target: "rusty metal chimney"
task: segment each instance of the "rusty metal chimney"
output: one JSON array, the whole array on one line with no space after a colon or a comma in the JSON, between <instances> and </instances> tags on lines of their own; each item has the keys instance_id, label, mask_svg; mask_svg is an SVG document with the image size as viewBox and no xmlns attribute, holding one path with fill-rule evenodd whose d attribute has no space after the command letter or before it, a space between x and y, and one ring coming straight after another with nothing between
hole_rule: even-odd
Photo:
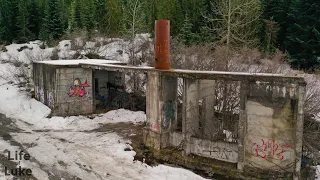
<instances>
[{"instance_id":1,"label":"rusty metal chimney","mask_svg":"<svg viewBox=\"0 0 320 180\"><path fill-rule=\"evenodd\" d=\"M168 20L156 20L155 23L155 46L154 44L155 52L155 69L169 70L170 68L170 21Z\"/></svg>"}]
</instances>

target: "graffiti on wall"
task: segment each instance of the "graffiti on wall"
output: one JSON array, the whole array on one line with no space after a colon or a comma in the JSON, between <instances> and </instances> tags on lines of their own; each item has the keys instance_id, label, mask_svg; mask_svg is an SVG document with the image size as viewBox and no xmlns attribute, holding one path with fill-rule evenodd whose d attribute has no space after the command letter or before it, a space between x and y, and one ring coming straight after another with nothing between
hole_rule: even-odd
<instances>
[{"instance_id":1,"label":"graffiti on wall","mask_svg":"<svg viewBox=\"0 0 320 180\"><path fill-rule=\"evenodd\" d=\"M47 98L48 96L48 106L52 108L54 107L54 97L52 92L49 92Z\"/></svg>"},{"instance_id":2,"label":"graffiti on wall","mask_svg":"<svg viewBox=\"0 0 320 180\"><path fill-rule=\"evenodd\" d=\"M123 85L122 77L117 77L116 75L113 79L113 81L110 77L110 81L103 82L101 86L97 85L98 91L96 88L95 94L95 98L98 102L97 104L97 108L103 108L110 107L123 108L124 106L123 104L124 100L128 100L128 98L127 94ZM99 83L99 81L95 83Z\"/></svg>"},{"instance_id":3,"label":"graffiti on wall","mask_svg":"<svg viewBox=\"0 0 320 180\"><path fill-rule=\"evenodd\" d=\"M44 91L42 87L36 86L35 87L35 99L39 100L40 102L44 103Z\"/></svg>"},{"instance_id":4,"label":"graffiti on wall","mask_svg":"<svg viewBox=\"0 0 320 180\"><path fill-rule=\"evenodd\" d=\"M35 99L39 100L39 95L38 91L39 87L37 86L35 86L35 90L34 94L35 92L34 96L35 94Z\"/></svg>"},{"instance_id":5,"label":"graffiti on wall","mask_svg":"<svg viewBox=\"0 0 320 180\"><path fill-rule=\"evenodd\" d=\"M80 79L78 78L76 78L71 86L69 90L69 96L72 97L84 97L88 92L86 90L87 86L88 88L89 86L87 82L87 80L82 84Z\"/></svg>"},{"instance_id":6,"label":"graffiti on wall","mask_svg":"<svg viewBox=\"0 0 320 180\"><path fill-rule=\"evenodd\" d=\"M114 107L121 108L123 107L123 103L126 98L126 94L124 86L122 84L122 78L120 77L114 77L113 83L107 82L108 95L109 99L108 105Z\"/></svg>"},{"instance_id":7,"label":"graffiti on wall","mask_svg":"<svg viewBox=\"0 0 320 180\"><path fill-rule=\"evenodd\" d=\"M155 123L151 123L149 127L151 130L158 132L160 132L160 126L158 122L153 122Z\"/></svg>"},{"instance_id":8,"label":"graffiti on wall","mask_svg":"<svg viewBox=\"0 0 320 180\"><path fill-rule=\"evenodd\" d=\"M233 143L213 142L206 140L199 139L193 138L194 149L191 150L192 153L207 157L224 161L228 162L232 162L234 163L238 161L238 155L237 144Z\"/></svg>"},{"instance_id":9,"label":"graffiti on wall","mask_svg":"<svg viewBox=\"0 0 320 180\"><path fill-rule=\"evenodd\" d=\"M293 146L289 144L283 143L275 143L277 142L273 139L251 139L250 142L252 146L251 147L251 153L256 157L264 159L269 158L276 160L283 160L286 158L285 157L284 153L289 151L293 150Z\"/></svg>"},{"instance_id":10,"label":"graffiti on wall","mask_svg":"<svg viewBox=\"0 0 320 180\"><path fill-rule=\"evenodd\" d=\"M44 96L44 92L43 88L40 88L39 91L40 102L44 103L45 101Z\"/></svg>"},{"instance_id":11,"label":"graffiti on wall","mask_svg":"<svg viewBox=\"0 0 320 180\"><path fill-rule=\"evenodd\" d=\"M230 155L231 157L234 150L224 147L220 147L216 146L217 147L213 147L210 149L201 151L205 154L208 153L208 155L214 157L212 158L226 159L226 160L230 159Z\"/></svg>"},{"instance_id":12,"label":"graffiti on wall","mask_svg":"<svg viewBox=\"0 0 320 180\"><path fill-rule=\"evenodd\" d=\"M165 127L165 129L169 127L170 123L172 123L173 120L174 122L175 115L174 117L175 112L174 105L172 101L167 101L163 103L162 108L162 112L163 118L162 125L164 129Z\"/></svg>"},{"instance_id":13,"label":"graffiti on wall","mask_svg":"<svg viewBox=\"0 0 320 180\"><path fill-rule=\"evenodd\" d=\"M122 78L120 77L114 77L114 85L119 86L123 85L122 84Z\"/></svg>"},{"instance_id":14,"label":"graffiti on wall","mask_svg":"<svg viewBox=\"0 0 320 180\"><path fill-rule=\"evenodd\" d=\"M155 50L158 54L163 55L164 55L168 54L169 48L168 44L169 44L167 39L166 39L162 42L164 43L159 43L155 45Z\"/></svg>"}]
</instances>

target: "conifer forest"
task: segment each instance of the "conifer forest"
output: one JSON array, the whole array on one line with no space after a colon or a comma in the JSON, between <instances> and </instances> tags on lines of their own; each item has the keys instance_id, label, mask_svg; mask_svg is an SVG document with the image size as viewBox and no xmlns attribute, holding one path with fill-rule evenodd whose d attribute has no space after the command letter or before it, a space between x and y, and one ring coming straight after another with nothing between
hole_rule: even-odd
<instances>
[{"instance_id":1,"label":"conifer forest","mask_svg":"<svg viewBox=\"0 0 320 180\"><path fill-rule=\"evenodd\" d=\"M131 34L144 33L153 34L155 19L170 19L172 38L188 46L199 44L210 44L214 48L218 43L235 48L242 47L257 48L261 51L271 53L278 49L288 54L288 61L294 69L313 70L320 68L320 0L315 0L0 0L0 45L7 45L11 43L22 43L39 39L45 42L60 40L75 32L85 32L88 37L98 34L110 37L124 37Z\"/></svg>"}]
</instances>

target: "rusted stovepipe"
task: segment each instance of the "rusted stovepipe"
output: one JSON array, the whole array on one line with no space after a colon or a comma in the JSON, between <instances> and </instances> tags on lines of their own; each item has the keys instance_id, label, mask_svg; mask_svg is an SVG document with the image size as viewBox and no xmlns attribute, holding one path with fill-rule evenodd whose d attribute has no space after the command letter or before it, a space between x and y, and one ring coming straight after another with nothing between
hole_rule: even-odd
<instances>
[{"instance_id":1,"label":"rusted stovepipe","mask_svg":"<svg viewBox=\"0 0 320 180\"><path fill-rule=\"evenodd\" d=\"M169 70L170 68L170 21L168 20L156 20L155 23L155 42L154 46L155 54L155 69Z\"/></svg>"}]
</instances>

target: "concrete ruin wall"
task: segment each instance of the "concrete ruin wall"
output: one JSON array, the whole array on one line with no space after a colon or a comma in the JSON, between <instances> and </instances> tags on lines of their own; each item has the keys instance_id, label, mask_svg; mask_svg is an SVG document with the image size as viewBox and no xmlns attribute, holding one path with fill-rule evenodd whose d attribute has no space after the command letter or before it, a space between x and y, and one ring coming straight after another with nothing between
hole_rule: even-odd
<instances>
[{"instance_id":1,"label":"concrete ruin wall","mask_svg":"<svg viewBox=\"0 0 320 180\"><path fill-rule=\"evenodd\" d=\"M61 67L56 69L56 81L57 79L56 88L56 100L55 104L56 110L55 108L52 115L68 116L72 115L89 114L93 113L94 109L93 102L93 93L92 91L93 87L92 79L93 81L92 74L92 69L76 68L78 67L68 68L67 67L63 68Z\"/></svg>"},{"instance_id":2,"label":"concrete ruin wall","mask_svg":"<svg viewBox=\"0 0 320 180\"><path fill-rule=\"evenodd\" d=\"M296 154L301 153L301 148L297 149L295 148L301 146L301 142L297 141L296 133L300 133L301 130L297 123L301 120L298 119L298 102L299 98L298 94L299 90L298 86L293 84L271 85L267 83L254 84L250 84L247 98L246 107L247 125L245 135L245 165L251 167L269 170L285 172L294 172L296 165Z\"/></svg>"},{"instance_id":3,"label":"concrete ruin wall","mask_svg":"<svg viewBox=\"0 0 320 180\"><path fill-rule=\"evenodd\" d=\"M33 80L35 85L34 92L35 99L36 99L46 105L50 108L53 109L55 106L56 98L55 93L56 93L55 89L56 83L56 71L55 67L43 64L34 63L33 66Z\"/></svg>"},{"instance_id":4,"label":"concrete ruin wall","mask_svg":"<svg viewBox=\"0 0 320 180\"><path fill-rule=\"evenodd\" d=\"M96 108L96 104L103 100L109 103L107 105L115 107L120 107L123 102L124 98L116 98L122 95L125 90L125 74L120 72L112 71L94 71L91 69L82 68L77 66L71 66L51 65L39 63L33 63L33 74L35 86L35 98L53 110L51 115L60 116L64 116L81 115L92 114Z\"/></svg>"},{"instance_id":5,"label":"concrete ruin wall","mask_svg":"<svg viewBox=\"0 0 320 180\"><path fill-rule=\"evenodd\" d=\"M52 115L66 116L75 115L85 114L89 114L93 113L94 107L93 109L92 86L92 70L74 67L70 68L69 67L63 68L61 66L57 66L38 63L33 63L33 73L35 88L35 98L52 109Z\"/></svg>"},{"instance_id":6,"label":"concrete ruin wall","mask_svg":"<svg viewBox=\"0 0 320 180\"><path fill-rule=\"evenodd\" d=\"M299 180L302 146L303 116L304 84L284 81L280 78L278 83L277 78L271 81L255 81L250 79L241 81L239 89L240 102L238 120L231 124L235 128L233 140L216 141L211 140L213 135L221 127L216 119L213 108L216 104L215 99L215 90L216 86L214 80L183 78L184 85L183 94L182 123L182 132L177 131L175 126L170 129L164 129L162 125L166 124L167 120L164 114L171 114L161 107L169 98L171 102L177 100L175 96L168 97L166 94L176 94L176 89L168 84L175 85L174 79L169 84L161 83L169 76L163 76L157 72L148 72L147 105L147 128L144 133L144 139L146 144L155 148L161 149L171 146L182 148L185 155L192 154L231 163L236 163L239 171L244 172L253 170L264 171L279 173L291 173L291 177ZM173 117L176 116L177 111L173 111ZM202 106L202 112L199 111L199 106Z\"/></svg>"},{"instance_id":7,"label":"concrete ruin wall","mask_svg":"<svg viewBox=\"0 0 320 180\"><path fill-rule=\"evenodd\" d=\"M169 147L174 147L182 151L182 155L186 158L195 155L231 164L240 173L258 172L279 173L281 177L300 179L300 173L302 150L303 116L303 111L305 91L305 82L302 77L262 74L253 75L246 73L216 72L205 72L181 70L160 71L152 69L120 66L111 66L81 65L85 68L59 68L56 72L56 85L44 85L42 80L36 79L37 85L46 87L50 91L50 86L56 86L57 92L56 104L63 107L59 113L69 115L73 113L78 115L80 111L72 108L82 109L80 112L91 113L93 109L92 86L92 69L112 71L147 72L148 76L146 97L147 105L147 123L143 133L145 144L159 150ZM217 82L222 80L236 82L238 87L234 89L238 91L239 105L235 122L226 122L232 125L233 129L231 138L215 140L215 133L222 130L226 135L231 132L224 127L218 120L213 109L216 105L216 98ZM88 79L85 97L78 97L70 96L70 88L75 86L74 78L79 78L83 84L83 79ZM177 78L183 78L182 122L181 130L178 126L178 105L177 88ZM101 78L110 82L109 74L107 78ZM283 176L280 173L290 173Z\"/></svg>"}]
</instances>

